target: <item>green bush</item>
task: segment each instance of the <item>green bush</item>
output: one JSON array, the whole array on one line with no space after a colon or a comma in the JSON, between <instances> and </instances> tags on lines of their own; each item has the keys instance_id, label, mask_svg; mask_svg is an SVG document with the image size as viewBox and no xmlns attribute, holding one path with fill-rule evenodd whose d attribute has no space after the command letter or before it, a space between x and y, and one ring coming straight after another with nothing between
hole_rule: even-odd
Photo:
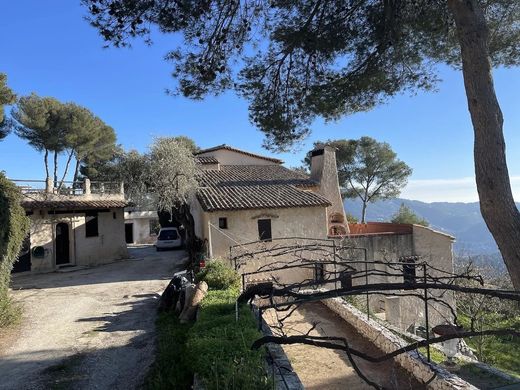
<instances>
[{"instance_id":1,"label":"green bush","mask_svg":"<svg viewBox=\"0 0 520 390\"><path fill-rule=\"evenodd\" d=\"M0 172L0 327L8 325L16 316L17 310L13 309L11 302L8 295L8 291L12 267L18 256L21 246L29 228L29 222L24 210L20 204L22 195L17 187Z\"/></svg>"},{"instance_id":2,"label":"green bush","mask_svg":"<svg viewBox=\"0 0 520 390\"><path fill-rule=\"evenodd\" d=\"M234 289L240 288L240 275L234 270L219 259L215 259L208 262L203 270L197 274L197 280L204 281L208 284L209 289L219 290Z\"/></svg>"}]
</instances>

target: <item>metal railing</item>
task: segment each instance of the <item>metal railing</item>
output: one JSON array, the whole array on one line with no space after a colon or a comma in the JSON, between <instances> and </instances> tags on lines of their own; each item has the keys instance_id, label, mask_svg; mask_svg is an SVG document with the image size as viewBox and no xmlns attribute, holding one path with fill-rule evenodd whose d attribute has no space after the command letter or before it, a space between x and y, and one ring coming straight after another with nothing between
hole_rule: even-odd
<instances>
[{"instance_id":1,"label":"metal railing","mask_svg":"<svg viewBox=\"0 0 520 390\"><path fill-rule=\"evenodd\" d=\"M29 194L48 193L60 195L77 196L92 194L102 194L109 195L122 194L123 190L122 183L116 182L111 182L91 181L88 179L81 181L61 181L54 185L53 180L33 180L11 179L20 189L23 194Z\"/></svg>"}]
</instances>

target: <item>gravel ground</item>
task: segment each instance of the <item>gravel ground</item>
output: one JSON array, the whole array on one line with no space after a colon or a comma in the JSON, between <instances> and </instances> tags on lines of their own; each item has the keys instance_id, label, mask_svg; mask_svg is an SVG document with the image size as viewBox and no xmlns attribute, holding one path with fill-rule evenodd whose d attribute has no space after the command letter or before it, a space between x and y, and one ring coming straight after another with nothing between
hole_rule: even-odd
<instances>
[{"instance_id":1,"label":"gravel ground","mask_svg":"<svg viewBox=\"0 0 520 390\"><path fill-rule=\"evenodd\" d=\"M159 297L174 273L182 269L186 258L185 251L170 251L157 253L153 247L130 249L133 259L96 267L55 273L35 275L23 275L15 277L12 284L14 298L23 305L24 313L21 327L4 338L0 345L0 389L133 389L141 384L149 366L153 361L156 310Z\"/></svg>"},{"instance_id":2,"label":"gravel ground","mask_svg":"<svg viewBox=\"0 0 520 390\"><path fill-rule=\"evenodd\" d=\"M337 390L350 389L363 390L374 389L358 376L344 352L302 344L295 344L282 346L304 386L307 390ZM348 340L351 347L377 357L382 354L371 342L363 337L351 326L324 305L318 302L310 302L299 307L284 323L284 329L288 335L299 335L307 333L315 323L315 328L310 334L316 336L332 336L343 337ZM425 388L406 371L399 366L392 360L376 364L367 362L361 359L355 358L357 365L368 378L390 390L420 390ZM268 324L276 324L276 313L271 309L264 312L264 318Z\"/></svg>"}]
</instances>

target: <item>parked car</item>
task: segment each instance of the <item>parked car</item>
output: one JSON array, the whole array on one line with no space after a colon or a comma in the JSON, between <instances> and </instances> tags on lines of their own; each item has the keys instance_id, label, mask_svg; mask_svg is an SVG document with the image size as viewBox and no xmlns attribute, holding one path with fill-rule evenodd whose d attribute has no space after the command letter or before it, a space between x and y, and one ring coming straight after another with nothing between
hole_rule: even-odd
<instances>
[{"instance_id":1,"label":"parked car","mask_svg":"<svg viewBox=\"0 0 520 390\"><path fill-rule=\"evenodd\" d=\"M161 228L157 237L155 245L157 251L159 251L167 249L178 248L182 247L183 241L181 236L177 228L173 227L168 227L166 228Z\"/></svg>"}]
</instances>

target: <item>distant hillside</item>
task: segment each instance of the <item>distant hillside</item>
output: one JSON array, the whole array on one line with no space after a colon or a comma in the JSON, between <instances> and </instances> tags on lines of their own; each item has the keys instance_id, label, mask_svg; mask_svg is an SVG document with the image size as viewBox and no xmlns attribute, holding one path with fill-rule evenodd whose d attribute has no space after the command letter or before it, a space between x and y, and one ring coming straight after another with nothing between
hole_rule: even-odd
<instances>
[{"instance_id":1,"label":"distant hillside","mask_svg":"<svg viewBox=\"0 0 520 390\"><path fill-rule=\"evenodd\" d=\"M426 219L434 229L446 232L456 237L455 251L469 254L495 254L498 249L481 215L478 203L458 203L440 202L428 203L398 198L369 204L367 211L367 221L389 221L403 203L409 207L418 215ZM361 214L362 203L357 199L348 199L344 201L346 211L359 218Z\"/></svg>"}]
</instances>

